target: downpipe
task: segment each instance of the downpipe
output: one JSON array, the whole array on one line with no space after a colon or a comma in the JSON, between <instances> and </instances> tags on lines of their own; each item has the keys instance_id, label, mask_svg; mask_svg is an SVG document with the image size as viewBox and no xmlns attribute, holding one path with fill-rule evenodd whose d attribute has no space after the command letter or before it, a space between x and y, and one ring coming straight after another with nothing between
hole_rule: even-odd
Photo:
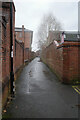
<instances>
[{"instance_id":1,"label":"downpipe","mask_svg":"<svg viewBox=\"0 0 80 120\"><path fill-rule=\"evenodd\" d=\"M11 66L10 79L10 91L11 97L15 97L15 86L14 77L13 64L13 5L12 7L13 3L11 1L10 3L10 56Z\"/></svg>"}]
</instances>

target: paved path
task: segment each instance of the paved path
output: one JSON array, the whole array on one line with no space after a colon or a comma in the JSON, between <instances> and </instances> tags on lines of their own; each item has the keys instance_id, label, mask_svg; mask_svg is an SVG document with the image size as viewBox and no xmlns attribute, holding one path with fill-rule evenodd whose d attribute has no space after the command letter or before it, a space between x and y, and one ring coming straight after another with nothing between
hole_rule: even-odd
<instances>
[{"instance_id":1,"label":"paved path","mask_svg":"<svg viewBox=\"0 0 80 120\"><path fill-rule=\"evenodd\" d=\"M20 76L16 82L16 96L14 100L11 103L7 109L7 111L4 116L14 118L77 118L78 116L78 107L76 106L78 103L78 93L73 89L71 85L65 85L59 82L59 81L54 74L50 72L50 71L46 65L39 61L39 58L35 58L32 62L27 65L29 66L25 66L25 67L22 72Z\"/></svg>"}]
</instances>

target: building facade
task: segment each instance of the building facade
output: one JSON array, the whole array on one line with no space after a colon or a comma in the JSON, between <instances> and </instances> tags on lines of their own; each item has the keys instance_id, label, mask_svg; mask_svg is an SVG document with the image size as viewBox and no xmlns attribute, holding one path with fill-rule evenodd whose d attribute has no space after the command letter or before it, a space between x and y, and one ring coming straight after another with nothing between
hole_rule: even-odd
<instances>
[{"instance_id":1,"label":"building facade","mask_svg":"<svg viewBox=\"0 0 80 120\"><path fill-rule=\"evenodd\" d=\"M29 30L25 28L24 29L24 25L22 25L22 28L16 28L18 27L15 28L16 40L19 42L24 44L24 62L29 61L30 57L31 48L33 35L33 31Z\"/></svg>"},{"instance_id":2,"label":"building facade","mask_svg":"<svg viewBox=\"0 0 80 120\"><path fill-rule=\"evenodd\" d=\"M64 43L62 42L69 41L67 42L72 41L77 41L79 37L78 32L79 31L49 31L48 41L48 45L54 41L55 40L59 42L60 43Z\"/></svg>"}]
</instances>

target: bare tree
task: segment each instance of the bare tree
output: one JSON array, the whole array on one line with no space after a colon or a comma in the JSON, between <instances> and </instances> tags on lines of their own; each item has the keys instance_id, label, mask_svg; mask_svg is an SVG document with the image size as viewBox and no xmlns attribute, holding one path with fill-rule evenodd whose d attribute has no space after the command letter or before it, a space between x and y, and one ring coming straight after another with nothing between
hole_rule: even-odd
<instances>
[{"instance_id":1,"label":"bare tree","mask_svg":"<svg viewBox=\"0 0 80 120\"><path fill-rule=\"evenodd\" d=\"M42 48L48 46L50 43L51 42L49 38L49 32L52 31L57 32L55 31L60 31L61 29L61 25L53 15L54 14L50 13L48 14L43 16L42 21L41 19L41 24L39 26L38 30L37 35L39 42L39 46L42 50ZM57 40L57 37L56 38Z\"/></svg>"}]
</instances>

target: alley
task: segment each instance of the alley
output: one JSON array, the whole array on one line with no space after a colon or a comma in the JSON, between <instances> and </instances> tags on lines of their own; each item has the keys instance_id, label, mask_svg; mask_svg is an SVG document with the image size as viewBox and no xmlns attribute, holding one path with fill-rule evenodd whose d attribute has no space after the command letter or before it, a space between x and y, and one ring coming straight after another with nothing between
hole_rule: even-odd
<instances>
[{"instance_id":1,"label":"alley","mask_svg":"<svg viewBox=\"0 0 80 120\"><path fill-rule=\"evenodd\" d=\"M25 67L22 72L20 76L16 81L16 94L15 98L9 105L6 110L7 111L3 116L3 117L10 118L77 118L78 116L78 106L77 108L78 100L78 93L75 92L71 85L66 85L61 83L57 78L49 69L45 64L41 62L39 58L37 57L26 66Z\"/></svg>"}]
</instances>

